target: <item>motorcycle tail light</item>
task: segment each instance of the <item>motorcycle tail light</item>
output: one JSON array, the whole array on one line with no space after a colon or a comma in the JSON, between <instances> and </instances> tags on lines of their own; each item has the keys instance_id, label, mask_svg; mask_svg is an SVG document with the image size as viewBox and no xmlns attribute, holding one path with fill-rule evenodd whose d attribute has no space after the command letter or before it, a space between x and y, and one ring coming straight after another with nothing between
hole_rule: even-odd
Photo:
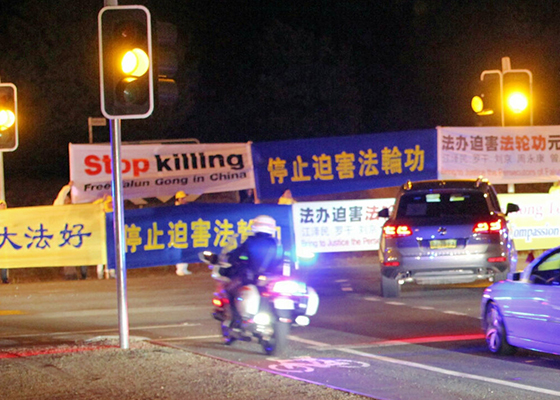
<instances>
[{"instance_id":1,"label":"motorcycle tail light","mask_svg":"<svg viewBox=\"0 0 560 400\"><path fill-rule=\"evenodd\" d=\"M487 259L487 261L492 263L495 262L504 262L506 261L506 257L502 256L498 256L500 257L491 257Z\"/></svg>"},{"instance_id":2,"label":"motorcycle tail light","mask_svg":"<svg viewBox=\"0 0 560 400\"><path fill-rule=\"evenodd\" d=\"M227 299L213 298L212 300L212 304L217 307L223 307L225 303L226 304L228 303Z\"/></svg>"},{"instance_id":3,"label":"motorcycle tail light","mask_svg":"<svg viewBox=\"0 0 560 400\"><path fill-rule=\"evenodd\" d=\"M283 281L278 281L273 284L272 291L277 293L293 295L292 294L306 294L306 283L290 280L281 280Z\"/></svg>"}]
</instances>

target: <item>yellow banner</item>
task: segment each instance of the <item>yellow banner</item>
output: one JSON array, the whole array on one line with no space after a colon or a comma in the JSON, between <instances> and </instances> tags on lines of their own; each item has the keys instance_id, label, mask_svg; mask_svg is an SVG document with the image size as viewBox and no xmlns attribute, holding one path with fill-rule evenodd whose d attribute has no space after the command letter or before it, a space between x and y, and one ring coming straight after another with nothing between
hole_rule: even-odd
<instances>
[{"instance_id":1,"label":"yellow banner","mask_svg":"<svg viewBox=\"0 0 560 400\"><path fill-rule=\"evenodd\" d=\"M529 250L549 249L560 245L560 194L556 193L549 194L545 193L538 193L534 194L499 194L498 197L504 212L508 202L519 205L520 211L507 215L510 222L510 232L518 251Z\"/></svg>"},{"instance_id":2,"label":"yellow banner","mask_svg":"<svg viewBox=\"0 0 560 400\"><path fill-rule=\"evenodd\" d=\"M102 204L79 204L74 205L29 207L0 210L0 268L9 268L74 266L106 264L107 255L106 240L105 215Z\"/></svg>"}]
</instances>

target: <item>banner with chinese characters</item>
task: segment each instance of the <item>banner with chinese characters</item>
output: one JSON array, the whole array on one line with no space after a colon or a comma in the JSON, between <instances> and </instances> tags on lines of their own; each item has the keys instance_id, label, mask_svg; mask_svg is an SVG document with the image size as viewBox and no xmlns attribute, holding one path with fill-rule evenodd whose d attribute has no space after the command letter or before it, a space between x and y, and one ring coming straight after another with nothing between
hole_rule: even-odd
<instances>
[{"instance_id":1,"label":"banner with chinese characters","mask_svg":"<svg viewBox=\"0 0 560 400\"><path fill-rule=\"evenodd\" d=\"M212 204L193 203L182 206L172 206L126 210L125 215L126 268L134 268L176 264L180 262L200 262L198 254L205 250L220 252L224 249L228 250L236 248L234 238L239 245L251 232L252 220L259 215L271 215L276 221L278 226L277 235L281 240L285 251L291 251L293 240L292 215L290 206L255 204ZM108 260L110 269L115 267L114 236L111 228L107 233ZM112 226L113 213L108 213L107 226Z\"/></svg>"},{"instance_id":2,"label":"banner with chinese characters","mask_svg":"<svg viewBox=\"0 0 560 400\"><path fill-rule=\"evenodd\" d=\"M49 267L106 264L106 240L105 217L101 204L87 204L83 205L48 206L13 208L0 211L0 268Z\"/></svg>"},{"instance_id":3,"label":"banner with chinese characters","mask_svg":"<svg viewBox=\"0 0 560 400\"><path fill-rule=\"evenodd\" d=\"M249 143L231 143L229 144L145 144L121 146L121 160L123 184L123 197L126 199L173 196L179 189L188 194L199 194L243 190L255 187L253 168ZM91 202L111 193L112 169L111 146L107 144L69 144L70 166L70 178L74 183L71 194L73 203Z\"/></svg>"},{"instance_id":4,"label":"banner with chinese characters","mask_svg":"<svg viewBox=\"0 0 560 400\"><path fill-rule=\"evenodd\" d=\"M438 127L438 155L439 179L471 179L480 176L487 178L494 184L551 182L557 181L560 174L560 126L533 126L529 127Z\"/></svg>"},{"instance_id":5,"label":"banner with chinese characters","mask_svg":"<svg viewBox=\"0 0 560 400\"><path fill-rule=\"evenodd\" d=\"M560 194L556 193L551 194L545 193L521 193L519 194L499 194L498 196L502 210L504 213L508 203L512 203L516 204L520 207L520 211L509 214L508 217L510 228L510 234L514 240L517 251L530 250L549 249L560 245Z\"/></svg>"},{"instance_id":6,"label":"banner with chinese characters","mask_svg":"<svg viewBox=\"0 0 560 400\"><path fill-rule=\"evenodd\" d=\"M437 130L424 130L368 134L364 135L256 143L252 145L253 159L258 196L262 199L275 199L280 197L286 189L290 189L294 197L346 192L403 185L407 180L437 179Z\"/></svg>"},{"instance_id":7,"label":"banner with chinese characters","mask_svg":"<svg viewBox=\"0 0 560 400\"><path fill-rule=\"evenodd\" d=\"M303 202L292 205L297 250L307 250L316 253L362 251L378 250L382 224L387 220L376 215L381 209L393 207L395 198L384 198L382 199L373 199L315 202Z\"/></svg>"}]
</instances>

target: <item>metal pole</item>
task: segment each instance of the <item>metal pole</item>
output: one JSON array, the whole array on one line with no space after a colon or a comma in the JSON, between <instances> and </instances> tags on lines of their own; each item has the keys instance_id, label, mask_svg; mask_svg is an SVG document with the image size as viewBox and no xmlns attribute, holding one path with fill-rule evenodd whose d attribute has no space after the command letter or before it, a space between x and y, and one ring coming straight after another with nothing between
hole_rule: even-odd
<instances>
[{"instance_id":1,"label":"metal pole","mask_svg":"<svg viewBox=\"0 0 560 400\"><path fill-rule=\"evenodd\" d=\"M126 283L126 242L124 226L124 206L122 194L123 188L121 165L121 119L113 119L110 123L112 154L112 175L113 183L112 187L114 218L114 234L116 266L116 275L118 302L119 332L121 349L129 349L129 326L127 306Z\"/></svg>"},{"instance_id":2,"label":"metal pole","mask_svg":"<svg viewBox=\"0 0 560 400\"><path fill-rule=\"evenodd\" d=\"M500 97L501 117L501 123L502 127L505 126L505 117L504 106L503 85L503 75L502 71L498 70L486 70L481 73L480 80L483 81L486 74L498 74L499 76L500 90Z\"/></svg>"},{"instance_id":3,"label":"metal pole","mask_svg":"<svg viewBox=\"0 0 560 400\"><path fill-rule=\"evenodd\" d=\"M5 182L4 173L3 156L3 152L0 152L0 198L1 200L5 200Z\"/></svg>"}]
</instances>

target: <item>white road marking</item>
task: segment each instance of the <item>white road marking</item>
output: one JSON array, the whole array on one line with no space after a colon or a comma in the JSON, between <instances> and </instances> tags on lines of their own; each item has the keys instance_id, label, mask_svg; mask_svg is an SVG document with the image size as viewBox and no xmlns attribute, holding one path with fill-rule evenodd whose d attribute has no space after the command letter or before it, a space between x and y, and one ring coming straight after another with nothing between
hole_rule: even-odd
<instances>
[{"instance_id":1,"label":"white road marking","mask_svg":"<svg viewBox=\"0 0 560 400\"><path fill-rule=\"evenodd\" d=\"M215 338L220 338L223 336L221 335L208 335L204 336L190 336L182 337L166 338L154 340L156 342L169 342L178 341L193 340L197 340Z\"/></svg>"},{"instance_id":2,"label":"white road marking","mask_svg":"<svg viewBox=\"0 0 560 400\"><path fill-rule=\"evenodd\" d=\"M467 316L468 314L460 312L458 312L450 310L443 311L444 314L454 315L463 316Z\"/></svg>"}]
</instances>

